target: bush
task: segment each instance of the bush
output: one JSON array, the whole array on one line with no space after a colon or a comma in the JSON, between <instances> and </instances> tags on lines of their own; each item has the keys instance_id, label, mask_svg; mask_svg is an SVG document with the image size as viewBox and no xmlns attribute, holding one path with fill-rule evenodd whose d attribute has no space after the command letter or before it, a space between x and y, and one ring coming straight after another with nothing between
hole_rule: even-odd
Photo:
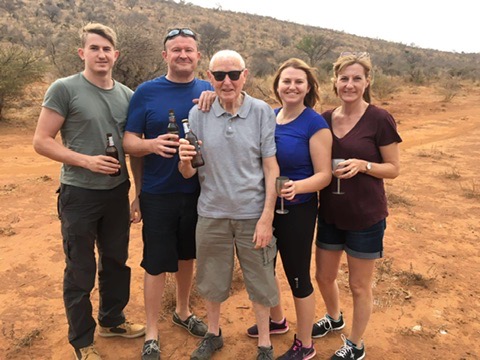
<instances>
[{"instance_id":1,"label":"bush","mask_svg":"<svg viewBox=\"0 0 480 360\"><path fill-rule=\"evenodd\" d=\"M0 75L0 121L2 118L2 111L8 100L14 99L21 95L26 86L40 79L44 75L46 67L39 52L22 46L9 43L0 44L0 66L1 70Z\"/></svg>"}]
</instances>

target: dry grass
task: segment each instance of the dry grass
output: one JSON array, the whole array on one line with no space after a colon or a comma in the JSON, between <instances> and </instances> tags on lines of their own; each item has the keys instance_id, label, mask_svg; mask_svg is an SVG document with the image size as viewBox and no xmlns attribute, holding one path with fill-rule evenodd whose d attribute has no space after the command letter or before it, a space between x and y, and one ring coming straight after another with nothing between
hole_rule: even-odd
<instances>
[{"instance_id":1,"label":"dry grass","mask_svg":"<svg viewBox=\"0 0 480 360\"><path fill-rule=\"evenodd\" d=\"M446 179L452 180L456 180L460 178L461 176L457 168L455 167L454 167L449 171L445 171L444 174L443 174Z\"/></svg>"},{"instance_id":2,"label":"dry grass","mask_svg":"<svg viewBox=\"0 0 480 360\"><path fill-rule=\"evenodd\" d=\"M413 205L413 203L408 199L404 196L389 192L387 192L387 201L389 205L393 207L397 206L401 206L408 207Z\"/></svg>"},{"instance_id":3,"label":"dry grass","mask_svg":"<svg viewBox=\"0 0 480 360\"><path fill-rule=\"evenodd\" d=\"M415 292L414 287L419 287L422 289L432 289L436 276L431 276L432 268L428 270L426 275L412 271L414 266L410 265L410 271L398 271L393 268L393 259L389 258L385 258L376 262L376 270L373 285L375 289L375 294L374 305L376 309L388 308L394 305L400 305L413 299Z\"/></svg>"},{"instance_id":4,"label":"dry grass","mask_svg":"<svg viewBox=\"0 0 480 360\"><path fill-rule=\"evenodd\" d=\"M32 347L36 339L41 339L41 330L36 328L30 331L26 334L19 337L17 337L13 325L11 325L10 329L2 328L2 334L5 338L10 339L13 347L9 347L8 351L6 354L6 359L17 359L19 354L23 349Z\"/></svg>"},{"instance_id":5,"label":"dry grass","mask_svg":"<svg viewBox=\"0 0 480 360\"><path fill-rule=\"evenodd\" d=\"M420 157L427 158L431 158L437 160L441 159L445 157L454 157L445 153L434 145L428 150L423 149L419 151L418 156Z\"/></svg>"},{"instance_id":6,"label":"dry grass","mask_svg":"<svg viewBox=\"0 0 480 360\"><path fill-rule=\"evenodd\" d=\"M0 228L0 236L12 236L16 234L15 230L9 225L1 227Z\"/></svg>"},{"instance_id":7,"label":"dry grass","mask_svg":"<svg viewBox=\"0 0 480 360\"><path fill-rule=\"evenodd\" d=\"M429 289L436 280L436 274L429 275L434 269L433 264L427 271L426 275L421 274L413 271L413 266L414 265L410 264L410 271L402 271L397 274L399 278L401 284L407 286L418 286L427 289Z\"/></svg>"},{"instance_id":8,"label":"dry grass","mask_svg":"<svg viewBox=\"0 0 480 360\"><path fill-rule=\"evenodd\" d=\"M462 184L460 185L463 192L463 196L468 199L476 199L476 200L480 199L480 190L475 180L473 178L472 180L468 187L464 187Z\"/></svg>"}]
</instances>

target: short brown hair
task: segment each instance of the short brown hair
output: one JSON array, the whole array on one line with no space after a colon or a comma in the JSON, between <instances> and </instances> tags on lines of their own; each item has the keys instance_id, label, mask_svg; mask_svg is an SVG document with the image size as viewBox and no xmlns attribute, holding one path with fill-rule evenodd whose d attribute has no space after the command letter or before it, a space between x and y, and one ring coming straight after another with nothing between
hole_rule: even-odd
<instances>
[{"instance_id":1,"label":"short brown hair","mask_svg":"<svg viewBox=\"0 0 480 360\"><path fill-rule=\"evenodd\" d=\"M81 45L84 47L86 43L87 35L90 34L96 34L108 40L112 44L115 49L117 41L117 36L114 30L109 27L99 23L89 23L82 28L80 32Z\"/></svg>"}]
</instances>

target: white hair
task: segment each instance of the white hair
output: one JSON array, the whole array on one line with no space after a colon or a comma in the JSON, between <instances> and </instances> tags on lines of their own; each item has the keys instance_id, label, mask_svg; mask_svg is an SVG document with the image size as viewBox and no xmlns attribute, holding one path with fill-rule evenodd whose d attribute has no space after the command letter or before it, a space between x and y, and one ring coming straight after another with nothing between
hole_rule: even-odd
<instances>
[{"instance_id":1,"label":"white hair","mask_svg":"<svg viewBox=\"0 0 480 360\"><path fill-rule=\"evenodd\" d=\"M215 62L219 60L220 59L235 59L239 61L241 67L245 69L245 62L242 56L237 52L233 50L221 50L219 51L213 55L210 61L210 69L212 69Z\"/></svg>"}]
</instances>

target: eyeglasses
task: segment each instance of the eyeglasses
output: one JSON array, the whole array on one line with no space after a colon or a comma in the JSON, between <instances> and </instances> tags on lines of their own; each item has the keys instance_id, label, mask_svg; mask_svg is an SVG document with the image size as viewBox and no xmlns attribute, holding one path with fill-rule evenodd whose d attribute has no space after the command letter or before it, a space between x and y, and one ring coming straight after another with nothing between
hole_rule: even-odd
<instances>
[{"instance_id":1,"label":"eyeglasses","mask_svg":"<svg viewBox=\"0 0 480 360\"><path fill-rule=\"evenodd\" d=\"M345 51L340 54L340 57L350 56L354 56L360 59L361 58L369 58L370 56L371 55L367 52L355 52Z\"/></svg>"},{"instance_id":2,"label":"eyeglasses","mask_svg":"<svg viewBox=\"0 0 480 360\"><path fill-rule=\"evenodd\" d=\"M196 40L196 34L191 30L187 28L181 28L183 29L176 28L178 29L173 29L169 31L165 38L164 42L164 46L167 41L180 35L191 37Z\"/></svg>"},{"instance_id":3,"label":"eyeglasses","mask_svg":"<svg viewBox=\"0 0 480 360\"><path fill-rule=\"evenodd\" d=\"M216 81L224 81L227 75L228 75L229 79L233 81L239 80L241 73L246 69L241 69L243 70L236 70L227 72L221 71L211 71L211 72L213 76Z\"/></svg>"}]
</instances>

